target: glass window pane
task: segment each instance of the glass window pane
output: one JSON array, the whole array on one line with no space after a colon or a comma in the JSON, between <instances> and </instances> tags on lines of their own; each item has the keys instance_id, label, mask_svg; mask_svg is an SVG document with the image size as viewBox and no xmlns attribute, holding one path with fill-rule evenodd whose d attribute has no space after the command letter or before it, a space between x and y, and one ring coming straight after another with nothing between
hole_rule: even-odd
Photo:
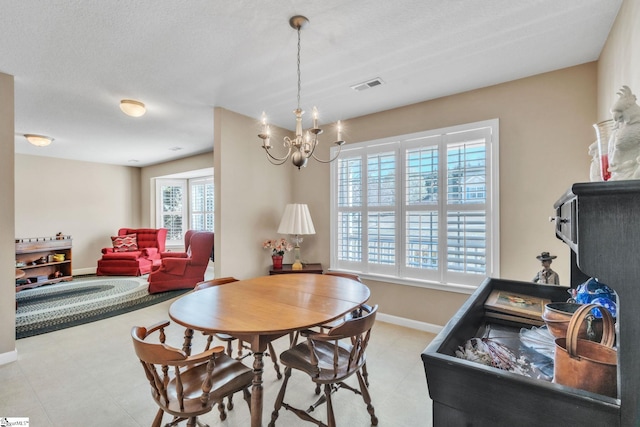
<instances>
[{"instance_id":1,"label":"glass window pane","mask_svg":"<svg viewBox=\"0 0 640 427\"><path fill-rule=\"evenodd\" d=\"M163 212L181 212L183 208L183 188L180 186L162 186L162 202Z\"/></svg>"},{"instance_id":2,"label":"glass window pane","mask_svg":"<svg viewBox=\"0 0 640 427\"><path fill-rule=\"evenodd\" d=\"M465 211L463 212L448 212L447 217L447 269L451 271L475 274L486 274L486 247L487 243L486 226L486 216L484 211L469 212Z\"/></svg>"},{"instance_id":3,"label":"glass window pane","mask_svg":"<svg viewBox=\"0 0 640 427\"><path fill-rule=\"evenodd\" d=\"M339 212L338 217L338 259L344 261L358 262L362 261L362 227L361 214L358 212Z\"/></svg>"},{"instance_id":4,"label":"glass window pane","mask_svg":"<svg viewBox=\"0 0 640 427\"><path fill-rule=\"evenodd\" d=\"M394 212L380 212L372 213L370 212L368 216L368 228L367 232L368 242L368 262L376 264L395 264L396 245L395 220L395 216Z\"/></svg>"},{"instance_id":5,"label":"glass window pane","mask_svg":"<svg viewBox=\"0 0 640 427\"><path fill-rule=\"evenodd\" d=\"M433 204L438 204L438 146L428 146L406 151L406 168L405 175L406 197L408 205Z\"/></svg>"},{"instance_id":6,"label":"glass window pane","mask_svg":"<svg viewBox=\"0 0 640 427\"><path fill-rule=\"evenodd\" d=\"M182 215L164 214L162 218L163 222L163 227L168 229L167 240L175 240L179 241L183 239L182 224Z\"/></svg>"},{"instance_id":7,"label":"glass window pane","mask_svg":"<svg viewBox=\"0 0 640 427\"><path fill-rule=\"evenodd\" d=\"M352 158L338 159L338 206L343 207L352 207L361 206L362 202L362 157L356 157Z\"/></svg>"},{"instance_id":8,"label":"glass window pane","mask_svg":"<svg viewBox=\"0 0 640 427\"><path fill-rule=\"evenodd\" d=\"M449 144L447 152L447 200L449 204L478 203L486 203L486 148L484 140L480 141L474 141L457 144Z\"/></svg>"},{"instance_id":9,"label":"glass window pane","mask_svg":"<svg viewBox=\"0 0 640 427\"><path fill-rule=\"evenodd\" d=\"M437 212L409 212L406 217L406 267L421 268L436 270L438 267L438 216Z\"/></svg>"},{"instance_id":10,"label":"glass window pane","mask_svg":"<svg viewBox=\"0 0 640 427\"><path fill-rule=\"evenodd\" d=\"M367 202L368 206L390 206L395 204L395 196L396 182L395 178L396 172L396 155L394 151L390 153L381 153L368 156L367 163Z\"/></svg>"}]
</instances>

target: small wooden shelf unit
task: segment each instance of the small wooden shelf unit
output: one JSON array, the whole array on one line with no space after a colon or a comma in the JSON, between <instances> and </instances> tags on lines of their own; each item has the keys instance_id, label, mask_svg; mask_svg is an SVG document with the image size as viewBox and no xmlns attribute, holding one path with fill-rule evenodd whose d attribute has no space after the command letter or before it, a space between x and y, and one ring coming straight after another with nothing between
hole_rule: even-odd
<instances>
[{"instance_id":1,"label":"small wooden shelf unit","mask_svg":"<svg viewBox=\"0 0 640 427\"><path fill-rule=\"evenodd\" d=\"M15 240L16 268L25 272L24 278L16 281L16 291L37 287L62 281L72 281L72 241L71 236L54 237L22 238ZM54 254L64 254L64 261L49 261ZM39 260L44 257L48 262L40 263L35 262ZM32 283L24 283L27 279Z\"/></svg>"}]
</instances>

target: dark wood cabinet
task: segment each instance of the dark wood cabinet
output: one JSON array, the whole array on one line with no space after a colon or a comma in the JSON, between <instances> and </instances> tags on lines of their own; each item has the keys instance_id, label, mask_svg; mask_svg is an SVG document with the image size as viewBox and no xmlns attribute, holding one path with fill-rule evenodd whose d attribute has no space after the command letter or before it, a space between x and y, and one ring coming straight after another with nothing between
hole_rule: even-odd
<instances>
[{"instance_id":1,"label":"dark wood cabinet","mask_svg":"<svg viewBox=\"0 0 640 427\"><path fill-rule=\"evenodd\" d=\"M555 204L555 234L570 247L572 265L571 287L575 287L587 277L595 277L615 290L618 297L617 338L618 362L618 390L617 399L500 370L454 357L456 348L475 335L489 321L484 314L484 301L493 289L502 289L561 301L567 299L566 288L495 279L487 279L460 309L422 354L429 390L433 403L433 426L532 426L553 425L576 426L596 425L617 426L640 426L640 364L637 360L640 332L636 307L640 301L640 263L637 259L640 247L640 181L620 181L616 182L586 183L574 184ZM514 324L514 328L527 326Z\"/></svg>"},{"instance_id":2,"label":"dark wood cabinet","mask_svg":"<svg viewBox=\"0 0 640 427\"><path fill-rule=\"evenodd\" d=\"M56 237L23 238L16 239L15 246L16 268L24 272L24 276L16 281L16 291L64 281L72 281L72 240L70 236L62 236L62 238Z\"/></svg>"}]
</instances>

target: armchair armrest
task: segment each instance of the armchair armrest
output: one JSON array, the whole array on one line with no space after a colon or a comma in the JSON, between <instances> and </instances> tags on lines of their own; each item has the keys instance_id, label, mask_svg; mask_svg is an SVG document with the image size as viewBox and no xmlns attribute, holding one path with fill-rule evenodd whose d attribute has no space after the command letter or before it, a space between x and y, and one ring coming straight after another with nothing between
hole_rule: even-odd
<instances>
[{"instance_id":1,"label":"armchair armrest","mask_svg":"<svg viewBox=\"0 0 640 427\"><path fill-rule=\"evenodd\" d=\"M153 258L151 257L157 258L159 253L158 248L151 247L147 247L141 249L143 256L145 256L149 258Z\"/></svg>"},{"instance_id":2,"label":"armchair armrest","mask_svg":"<svg viewBox=\"0 0 640 427\"><path fill-rule=\"evenodd\" d=\"M111 247L106 247L101 250L102 254L113 253L114 253L114 249Z\"/></svg>"},{"instance_id":3,"label":"armchair armrest","mask_svg":"<svg viewBox=\"0 0 640 427\"><path fill-rule=\"evenodd\" d=\"M160 255L161 258L187 258L189 257L187 253L183 252L161 252Z\"/></svg>"},{"instance_id":4,"label":"armchair armrest","mask_svg":"<svg viewBox=\"0 0 640 427\"><path fill-rule=\"evenodd\" d=\"M190 264L191 260L190 258L164 258L161 265L160 270L168 274L177 275L182 275L185 273L186 267Z\"/></svg>"}]
</instances>

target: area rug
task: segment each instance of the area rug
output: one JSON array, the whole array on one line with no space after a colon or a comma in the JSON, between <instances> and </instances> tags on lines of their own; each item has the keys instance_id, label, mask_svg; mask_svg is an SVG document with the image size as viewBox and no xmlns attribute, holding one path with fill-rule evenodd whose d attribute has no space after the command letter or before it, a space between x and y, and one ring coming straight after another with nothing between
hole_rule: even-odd
<instances>
[{"instance_id":1,"label":"area rug","mask_svg":"<svg viewBox=\"0 0 640 427\"><path fill-rule=\"evenodd\" d=\"M75 280L21 291L16 294L17 307L16 312L16 338L18 339L50 332L91 322L125 313L156 304L181 295L189 290L179 290L153 294L148 294L146 277L142 278L93 278Z\"/></svg>"}]
</instances>

